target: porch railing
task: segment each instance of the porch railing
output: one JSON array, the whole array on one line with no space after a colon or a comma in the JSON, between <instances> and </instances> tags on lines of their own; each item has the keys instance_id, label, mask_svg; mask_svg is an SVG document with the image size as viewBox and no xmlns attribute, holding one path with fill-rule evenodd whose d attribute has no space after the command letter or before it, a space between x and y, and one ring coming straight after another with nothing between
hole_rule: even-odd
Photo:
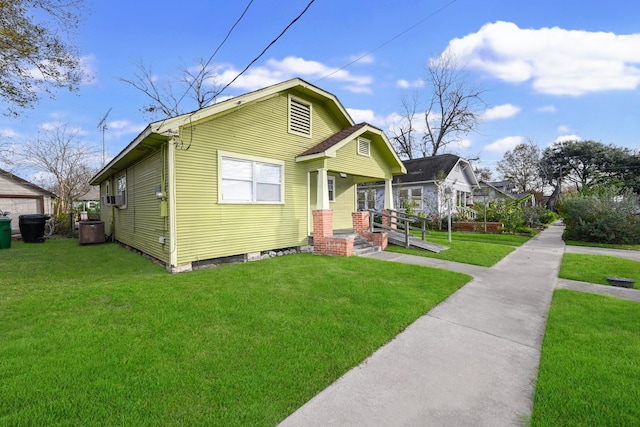
<instances>
[{"instance_id":1,"label":"porch railing","mask_svg":"<svg viewBox=\"0 0 640 427\"><path fill-rule=\"evenodd\" d=\"M478 212L473 209L465 206L457 206L456 208L458 217L460 220L471 221L475 221L477 213Z\"/></svg>"},{"instance_id":2,"label":"porch railing","mask_svg":"<svg viewBox=\"0 0 640 427\"><path fill-rule=\"evenodd\" d=\"M374 232L376 229L381 230L386 230L404 235L404 241L405 247L410 247L411 230L419 231L421 235L421 240L425 241L425 237L429 230L427 226L428 219L414 215L408 215L401 211L386 209L382 211L373 210L369 209L370 217L370 232ZM378 217L382 222L375 222ZM385 225L384 222L386 222L390 225ZM384 217L388 220L384 221Z\"/></svg>"}]
</instances>

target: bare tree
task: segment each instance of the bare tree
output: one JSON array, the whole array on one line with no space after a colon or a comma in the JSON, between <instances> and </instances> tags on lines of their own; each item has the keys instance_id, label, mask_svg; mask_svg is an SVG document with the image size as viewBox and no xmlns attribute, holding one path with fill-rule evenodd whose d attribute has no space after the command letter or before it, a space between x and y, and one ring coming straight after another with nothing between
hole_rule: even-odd
<instances>
[{"instance_id":1,"label":"bare tree","mask_svg":"<svg viewBox=\"0 0 640 427\"><path fill-rule=\"evenodd\" d=\"M63 214L72 213L74 200L88 192L90 188L90 179L99 169L94 165L99 158L98 150L83 143L76 130L68 130L66 125L59 125L42 136L22 144L16 157L17 161L22 167L33 170L39 173L42 186L59 196L55 214Z\"/></svg>"},{"instance_id":2,"label":"bare tree","mask_svg":"<svg viewBox=\"0 0 640 427\"><path fill-rule=\"evenodd\" d=\"M389 128L391 135L391 142L394 148L400 157L406 159L413 159L414 153L418 151L418 147L416 147L414 119L415 120L418 109L419 94L415 92L411 95L403 95L401 99L402 111L398 117L398 121L392 124Z\"/></svg>"},{"instance_id":3,"label":"bare tree","mask_svg":"<svg viewBox=\"0 0 640 427\"><path fill-rule=\"evenodd\" d=\"M80 70L80 59L75 46L69 42L69 35L78 27L80 12L83 4L83 0L12 0L0 2L0 96L6 103L6 115L18 116L18 110L31 107L38 101L42 93L53 94L55 89L64 88L75 91L83 76Z\"/></svg>"},{"instance_id":4,"label":"bare tree","mask_svg":"<svg viewBox=\"0 0 640 427\"><path fill-rule=\"evenodd\" d=\"M443 152L448 145L477 129L480 119L480 112L484 109L485 105L481 98L483 90L472 86L469 82L465 69L459 66L457 59L452 53L445 52L439 58L430 60L427 70L427 82L432 91L431 99L424 114L425 124L426 129L422 141L421 149L423 156L434 156Z\"/></svg>"},{"instance_id":5,"label":"bare tree","mask_svg":"<svg viewBox=\"0 0 640 427\"><path fill-rule=\"evenodd\" d=\"M135 64L137 69L132 78L120 78L121 81L131 86L146 95L149 103L140 108L142 112L147 114L153 118L162 118L173 117L194 110L200 109L209 105L214 101L219 91L218 76L214 68L208 66L204 60L200 59L196 67L190 68L184 65L180 70L181 76L176 79L172 79L161 82L154 74L151 67L141 62ZM181 103L186 96L192 101L186 107Z\"/></svg>"},{"instance_id":6,"label":"bare tree","mask_svg":"<svg viewBox=\"0 0 640 427\"><path fill-rule=\"evenodd\" d=\"M537 191L541 191L542 187L542 182L540 178L540 157L541 155L539 147L533 142L529 140L528 142L519 144L512 150L505 152L503 159L498 162L496 169L502 174L504 178L514 183L518 191L522 192Z\"/></svg>"}]
</instances>

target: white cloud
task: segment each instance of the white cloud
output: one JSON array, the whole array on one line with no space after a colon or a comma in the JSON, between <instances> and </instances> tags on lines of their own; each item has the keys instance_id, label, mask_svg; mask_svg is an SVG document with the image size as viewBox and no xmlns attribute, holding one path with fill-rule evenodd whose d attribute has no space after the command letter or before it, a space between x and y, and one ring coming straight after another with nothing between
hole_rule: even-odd
<instances>
[{"instance_id":1,"label":"white cloud","mask_svg":"<svg viewBox=\"0 0 640 427\"><path fill-rule=\"evenodd\" d=\"M563 135L558 137L554 142L577 141L581 141L582 139L583 138L579 136L574 134L570 135Z\"/></svg>"},{"instance_id":2,"label":"white cloud","mask_svg":"<svg viewBox=\"0 0 640 427\"><path fill-rule=\"evenodd\" d=\"M95 57L91 55L92 56L83 56L78 58L78 66L73 71L80 74L80 84L85 85L90 85L96 82ZM29 77L38 80L49 81L53 80L50 76L44 75L40 69L36 67L32 67L25 72ZM48 61L43 61L43 64L48 66L52 63ZM65 75L65 70L60 69L61 74Z\"/></svg>"},{"instance_id":3,"label":"white cloud","mask_svg":"<svg viewBox=\"0 0 640 427\"><path fill-rule=\"evenodd\" d=\"M11 138L19 136L19 134L15 131L13 129L7 128L3 128L5 129L0 129L0 137L5 138Z\"/></svg>"},{"instance_id":4,"label":"white cloud","mask_svg":"<svg viewBox=\"0 0 640 427\"><path fill-rule=\"evenodd\" d=\"M551 105L546 105L548 106L542 106L536 109L538 110L535 111L542 113L555 113L557 112L557 108L555 106Z\"/></svg>"},{"instance_id":5,"label":"white cloud","mask_svg":"<svg viewBox=\"0 0 640 427\"><path fill-rule=\"evenodd\" d=\"M145 129L146 125L144 124L137 124L133 123L128 120L115 120L107 122L107 128L106 135L112 136L118 138L128 135L137 135Z\"/></svg>"},{"instance_id":6,"label":"white cloud","mask_svg":"<svg viewBox=\"0 0 640 427\"><path fill-rule=\"evenodd\" d=\"M463 149L470 148L472 145L472 141L469 139L461 139L461 140L457 142L459 148Z\"/></svg>"},{"instance_id":7,"label":"white cloud","mask_svg":"<svg viewBox=\"0 0 640 427\"><path fill-rule=\"evenodd\" d=\"M375 58L372 54L368 54L362 53L363 54L359 54L353 55L348 58L349 62L363 65L367 64L371 64L375 62Z\"/></svg>"},{"instance_id":8,"label":"white cloud","mask_svg":"<svg viewBox=\"0 0 640 427\"><path fill-rule=\"evenodd\" d=\"M566 134L571 131L570 127L565 125L560 125L559 127L558 125L557 132L560 134Z\"/></svg>"},{"instance_id":9,"label":"white cloud","mask_svg":"<svg viewBox=\"0 0 640 427\"><path fill-rule=\"evenodd\" d=\"M356 123L366 122L375 126L380 127L385 125L385 119L382 117L377 115L373 110L367 109L366 110L358 109L347 108L347 111L354 121Z\"/></svg>"},{"instance_id":10,"label":"white cloud","mask_svg":"<svg viewBox=\"0 0 640 427\"><path fill-rule=\"evenodd\" d=\"M319 62L297 57L290 56L280 60L270 59L262 66L251 68L234 82L233 87L246 90L254 90L276 84L295 77L311 80L326 79L333 80L345 84L344 89L356 93L371 93L372 77L367 75L356 75L344 70L339 70L323 64ZM221 65L220 81L224 84L229 82L240 73L231 65Z\"/></svg>"},{"instance_id":11,"label":"white cloud","mask_svg":"<svg viewBox=\"0 0 640 427\"><path fill-rule=\"evenodd\" d=\"M634 90L640 86L640 34L622 35L611 33L561 29L557 27L536 29L521 29L516 24L507 22L495 22L483 26L478 32L450 41L447 50L464 60L470 68L479 69L507 82L515 83L530 82L539 93L577 96L595 92L611 90Z\"/></svg>"},{"instance_id":12,"label":"white cloud","mask_svg":"<svg viewBox=\"0 0 640 427\"><path fill-rule=\"evenodd\" d=\"M397 86L403 89L420 88L424 87L425 83L423 79L417 79L413 81L409 81L404 79L401 79L396 82Z\"/></svg>"},{"instance_id":13,"label":"white cloud","mask_svg":"<svg viewBox=\"0 0 640 427\"><path fill-rule=\"evenodd\" d=\"M492 120L510 118L516 115L521 111L520 107L509 104L505 104L494 107L487 109L482 116L484 120Z\"/></svg>"},{"instance_id":14,"label":"white cloud","mask_svg":"<svg viewBox=\"0 0 640 427\"><path fill-rule=\"evenodd\" d=\"M511 136L499 139L488 145L484 147L487 151L496 152L505 152L514 148L518 145L525 142L525 138L521 136Z\"/></svg>"}]
</instances>

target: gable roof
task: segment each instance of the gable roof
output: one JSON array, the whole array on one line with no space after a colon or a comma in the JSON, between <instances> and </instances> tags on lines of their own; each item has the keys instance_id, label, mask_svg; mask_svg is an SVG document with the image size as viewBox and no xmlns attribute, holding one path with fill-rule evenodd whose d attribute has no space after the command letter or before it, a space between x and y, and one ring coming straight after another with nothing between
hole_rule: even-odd
<instances>
[{"instance_id":1,"label":"gable roof","mask_svg":"<svg viewBox=\"0 0 640 427\"><path fill-rule=\"evenodd\" d=\"M368 125L365 123L361 123L342 130L333 135L315 146L310 148L304 152L299 155L299 157L310 156L315 154L319 154L327 151L339 144L339 143L348 139L351 140L356 137L356 133L361 129Z\"/></svg>"},{"instance_id":2,"label":"gable roof","mask_svg":"<svg viewBox=\"0 0 640 427\"><path fill-rule=\"evenodd\" d=\"M373 126L366 123L361 123L349 127L338 132L313 147L308 149L296 157L296 161L304 161L322 158L327 158L336 157L338 150L350 142L366 133L377 138L382 142L383 156L389 161L394 164L393 171L394 175L406 173L406 169L384 133L383 131Z\"/></svg>"},{"instance_id":3,"label":"gable roof","mask_svg":"<svg viewBox=\"0 0 640 427\"><path fill-rule=\"evenodd\" d=\"M24 179L14 174L3 169L0 169L0 175L4 176L9 179L13 180L22 185L30 188L51 197L56 197L55 194L43 188Z\"/></svg>"},{"instance_id":4,"label":"gable roof","mask_svg":"<svg viewBox=\"0 0 640 427\"><path fill-rule=\"evenodd\" d=\"M275 95L283 91L294 89L308 98L322 102L335 116L342 126L349 127L354 125L353 120L338 99L334 95L319 88L299 78L295 78L290 80L225 100L199 110L151 123L130 143L99 172L91 180L91 185L97 185L110 175L124 169L130 164L146 155L152 147L169 140L173 137L178 135L180 128L186 125L190 126L200 121L231 110Z\"/></svg>"},{"instance_id":5,"label":"gable roof","mask_svg":"<svg viewBox=\"0 0 640 427\"><path fill-rule=\"evenodd\" d=\"M425 182L434 181L441 179L441 175L448 176L459 161L468 162L457 155L448 154L439 155L408 160L403 162L407 170L407 174L399 178L394 179L394 182Z\"/></svg>"}]
</instances>

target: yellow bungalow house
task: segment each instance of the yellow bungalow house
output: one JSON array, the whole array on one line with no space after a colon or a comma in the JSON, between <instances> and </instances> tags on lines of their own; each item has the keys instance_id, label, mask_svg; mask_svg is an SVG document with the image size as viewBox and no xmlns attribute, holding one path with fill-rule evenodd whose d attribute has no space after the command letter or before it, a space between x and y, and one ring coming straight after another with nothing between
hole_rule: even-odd
<instances>
[{"instance_id":1,"label":"yellow bungalow house","mask_svg":"<svg viewBox=\"0 0 640 427\"><path fill-rule=\"evenodd\" d=\"M229 257L253 259L266 250L306 247L309 235L314 235L314 251L321 254L350 255L349 246L354 241L333 236L333 229L365 230L368 213L357 213L357 183L384 181L387 189L384 206L392 210L391 184L394 176L405 173L405 168L382 131L366 123L356 124L335 96L300 79L288 81L224 101L191 113L152 123L94 177L91 183L100 187L102 219L105 223L105 233L116 241L136 249L164 263L173 272L186 271ZM382 245L383 240L375 236L364 236Z\"/></svg>"}]
</instances>

